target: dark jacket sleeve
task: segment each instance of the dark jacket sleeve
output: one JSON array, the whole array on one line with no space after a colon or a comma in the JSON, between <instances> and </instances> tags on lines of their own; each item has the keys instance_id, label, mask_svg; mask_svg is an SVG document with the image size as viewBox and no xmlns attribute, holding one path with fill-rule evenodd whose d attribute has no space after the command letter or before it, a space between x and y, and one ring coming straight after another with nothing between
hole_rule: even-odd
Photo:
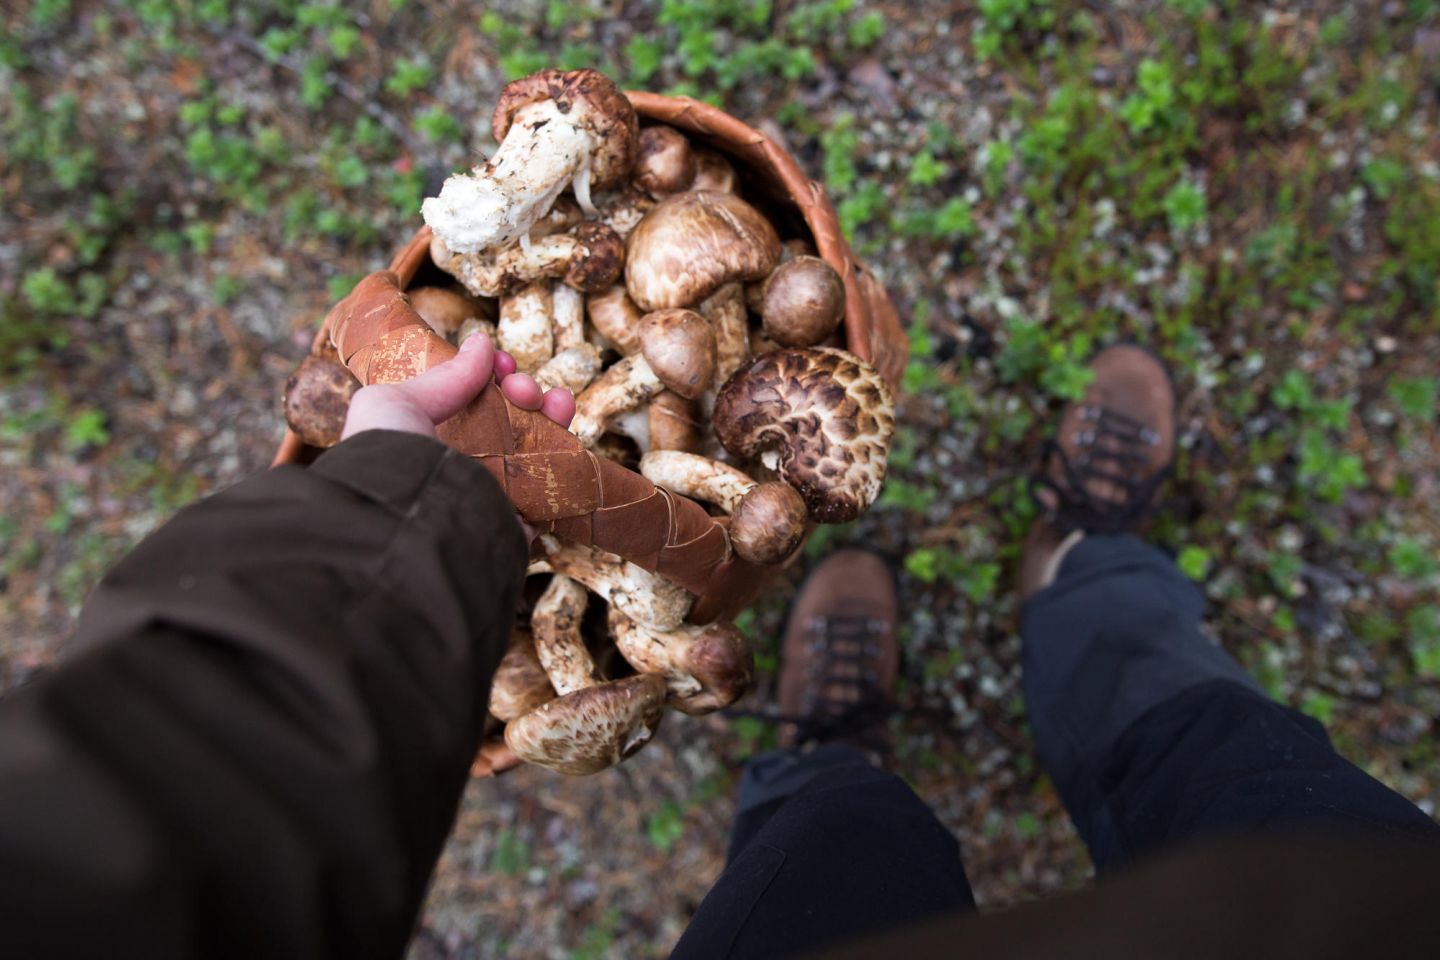
<instances>
[{"instance_id":1,"label":"dark jacket sleeve","mask_svg":"<svg viewBox=\"0 0 1440 960\"><path fill-rule=\"evenodd\" d=\"M373 430L324 453L310 468L279 467L187 509L139 546L101 582L82 614L74 655L57 670L0 703L0 928L8 956L400 957L450 824L483 726L490 676L506 645L526 558L524 537L498 486L482 467L427 438Z\"/></svg>"}]
</instances>

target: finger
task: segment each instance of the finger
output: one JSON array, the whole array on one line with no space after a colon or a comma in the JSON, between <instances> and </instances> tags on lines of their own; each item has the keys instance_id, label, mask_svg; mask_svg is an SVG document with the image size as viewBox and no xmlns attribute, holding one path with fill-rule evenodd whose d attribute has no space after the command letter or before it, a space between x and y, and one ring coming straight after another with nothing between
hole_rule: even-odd
<instances>
[{"instance_id":1,"label":"finger","mask_svg":"<svg viewBox=\"0 0 1440 960\"><path fill-rule=\"evenodd\" d=\"M542 392L532 377L523 373L515 373L503 379L500 384L501 389L505 396L516 406L526 410L539 410L542 402Z\"/></svg>"},{"instance_id":2,"label":"finger","mask_svg":"<svg viewBox=\"0 0 1440 960\"><path fill-rule=\"evenodd\" d=\"M494 374L497 381L502 381L517 371L518 365L513 356L504 350L497 350L495 355L494 368Z\"/></svg>"},{"instance_id":3,"label":"finger","mask_svg":"<svg viewBox=\"0 0 1440 960\"><path fill-rule=\"evenodd\" d=\"M455 415L473 400L489 382L494 365L495 353L492 341L486 334L475 334L467 339L452 358L431 368L418 376L395 386L433 422L437 424Z\"/></svg>"},{"instance_id":4,"label":"finger","mask_svg":"<svg viewBox=\"0 0 1440 960\"><path fill-rule=\"evenodd\" d=\"M557 387L546 392L541 402L540 411L549 419L563 427L568 427L576 412L576 408L574 396L568 389Z\"/></svg>"}]
</instances>

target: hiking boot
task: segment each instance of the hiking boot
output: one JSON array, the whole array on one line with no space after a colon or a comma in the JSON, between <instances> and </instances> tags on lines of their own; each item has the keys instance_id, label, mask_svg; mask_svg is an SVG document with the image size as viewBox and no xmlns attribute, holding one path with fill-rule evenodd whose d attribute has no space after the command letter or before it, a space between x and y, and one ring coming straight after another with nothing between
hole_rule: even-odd
<instances>
[{"instance_id":1,"label":"hiking boot","mask_svg":"<svg viewBox=\"0 0 1440 960\"><path fill-rule=\"evenodd\" d=\"M897 632L898 599L892 573L881 558L861 549L844 549L830 555L811 572L793 601L783 641L778 684L780 714L780 746L790 748L836 741L847 742L885 757L891 746L884 722L890 712L900 662Z\"/></svg>"},{"instance_id":2,"label":"hiking boot","mask_svg":"<svg viewBox=\"0 0 1440 960\"><path fill-rule=\"evenodd\" d=\"M1033 525L1022 553L1020 589L1022 601L1053 581L1063 556L1086 534L1116 534L1136 529L1154 508L1160 487L1169 474L1174 454L1176 425L1174 389L1167 369L1155 355L1136 345L1117 345L1100 352L1091 364L1094 376L1083 398L1065 409L1056 436L1045 444L1039 471L1032 478L1032 493L1045 512Z\"/></svg>"}]
</instances>

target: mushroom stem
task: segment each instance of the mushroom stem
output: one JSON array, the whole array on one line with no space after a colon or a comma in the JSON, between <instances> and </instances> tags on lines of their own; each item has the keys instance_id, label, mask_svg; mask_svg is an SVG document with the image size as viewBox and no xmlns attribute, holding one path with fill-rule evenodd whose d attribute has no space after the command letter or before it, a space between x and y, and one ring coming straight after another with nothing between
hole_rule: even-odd
<instances>
[{"instance_id":1,"label":"mushroom stem","mask_svg":"<svg viewBox=\"0 0 1440 960\"><path fill-rule=\"evenodd\" d=\"M469 292L477 296L494 297L539 280L558 279L583 291L603 289L615 282L624 263L624 244L614 231L602 224L586 222L567 233L551 235L531 240L528 244L494 248L478 253L462 253L450 248L437 233L431 241L431 256L436 265L459 280Z\"/></svg>"},{"instance_id":2,"label":"mushroom stem","mask_svg":"<svg viewBox=\"0 0 1440 960\"><path fill-rule=\"evenodd\" d=\"M534 372L534 378L542 390L563 388L578 396L593 381L601 366L601 357L598 348L588 342L559 351Z\"/></svg>"},{"instance_id":3,"label":"mushroom stem","mask_svg":"<svg viewBox=\"0 0 1440 960\"><path fill-rule=\"evenodd\" d=\"M717 387L724 384L734 372L740 368L749 356L749 332L747 312L744 300L743 287L738 283L730 283L721 287L698 307L699 312L710 321L715 331L717 344L717 359L715 381Z\"/></svg>"},{"instance_id":4,"label":"mushroom stem","mask_svg":"<svg viewBox=\"0 0 1440 960\"><path fill-rule=\"evenodd\" d=\"M716 504L731 515L730 538L737 555L749 562L766 565L782 562L798 547L806 532L807 516L805 503L798 492L784 482L760 483L732 466L690 453L652 450L643 457L640 464L641 473L653 483L678 494Z\"/></svg>"},{"instance_id":5,"label":"mushroom stem","mask_svg":"<svg viewBox=\"0 0 1440 960\"><path fill-rule=\"evenodd\" d=\"M553 321L553 338L554 350L558 352L585 344L584 320L585 314L585 297L583 293L565 284L558 284L553 288L551 314Z\"/></svg>"},{"instance_id":6,"label":"mushroom stem","mask_svg":"<svg viewBox=\"0 0 1440 960\"><path fill-rule=\"evenodd\" d=\"M596 666L585 645L581 632L581 622L587 605L588 593L583 586L567 576L555 574L532 611L531 627L536 655L558 694L563 696L597 683Z\"/></svg>"},{"instance_id":7,"label":"mushroom stem","mask_svg":"<svg viewBox=\"0 0 1440 960\"><path fill-rule=\"evenodd\" d=\"M693 599L687 591L662 577L616 556L594 548L561 542L551 535L542 535L539 540L545 552L548 565L553 571L577 580L630 618L656 630L670 630L682 623L689 612Z\"/></svg>"},{"instance_id":8,"label":"mushroom stem","mask_svg":"<svg viewBox=\"0 0 1440 960\"><path fill-rule=\"evenodd\" d=\"M650 630L613 608L609 611L609 627L619 652L640 674L653 674L665 678L668 699L675 708L689 715L703 715L726 707L738 700L749 687L753 671L753 654L744 636L730 623L716 623L701 627L685 625L670 631Z\"/></svg>"},{"instance_id":9,"label":"mushroom stem","mask_svg":"<svg viewBox=\"0 0 1440 960\"><path fill-rule=\"evenodd\" d=\"M591 294L586 301L586 309L591 324L617 351L626 356L640 352L639 327L644 314L630 299L623 284L618 283L605 290Z\"/></svg>"},{"instance_id":10,"label":"mushroom stem","mask_svg":"<svg viewBox=\"0 0 1440 960\"><path fill-rule=\"evenodd\" d=\"M647 411L647 433L650 450L676 450L693 453L702 449L705 442L705 429L701 419L699 402L684 398L670 391L663 391L652 400Z\"/></svg>"},{"instance_id":11,"label":"mushroom stem","mask_svg":"<svg viewBox=\"0 0 1440 960\"><path fill-rule=\"evenodd\" d=\"M520 371L533 374L552 357L554 350L551 319L553 305L551 284L547 281L540 281L528 285L511 295L501 298L497 332L498 346L513 356Z\"/></svg>"},{"instance_id":12,"label":"mushroom stem","mask_svg":"<svg viewBox=\"0 0 1440 960\"><path fill-rule=\"evenodd\" d=\"M643 356L638 353L621 359L604 372L576 398L576 413L569 429L588 447L593 446L615 417L642 404L662 391L665 387Z\"/></svg>"},{"instance_id":13,"label":"mushroom stem","mask_svg":"<svg viewBox=\"0 0 1440 960\"><path fill-rule=\"evenodd\" d=\"M534 642L529 634L517 629L512 634L510 647L500 662L492 681L488 712L497 719L507 723L556 698L556 693L546 672L538 658Z\"/></svg>"}]
</instances>

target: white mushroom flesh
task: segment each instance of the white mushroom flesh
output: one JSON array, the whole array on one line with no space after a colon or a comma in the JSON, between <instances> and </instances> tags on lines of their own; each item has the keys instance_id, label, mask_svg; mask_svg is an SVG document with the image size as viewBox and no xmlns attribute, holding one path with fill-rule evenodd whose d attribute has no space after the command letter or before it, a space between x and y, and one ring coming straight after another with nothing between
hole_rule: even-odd
<instances>
[{"instance_id":1,"label":"white mushroom flesh","mask_svg":"<svg viewBox=\"0 0 1440 960\"><path fill-rule=\"evenodd\" d=\"M499 245L513 243L528 235L533 224L548 212L563 190L574 181L582 208L588 204L589 162L595 144L593 134L572 122L554 100L545 99L518 109L506 138L489 161L466 174L454 174L445 181L438 196L423 200L421 212L425 221L453 252L476 253Z\"/></svg>"}]
</instances>

